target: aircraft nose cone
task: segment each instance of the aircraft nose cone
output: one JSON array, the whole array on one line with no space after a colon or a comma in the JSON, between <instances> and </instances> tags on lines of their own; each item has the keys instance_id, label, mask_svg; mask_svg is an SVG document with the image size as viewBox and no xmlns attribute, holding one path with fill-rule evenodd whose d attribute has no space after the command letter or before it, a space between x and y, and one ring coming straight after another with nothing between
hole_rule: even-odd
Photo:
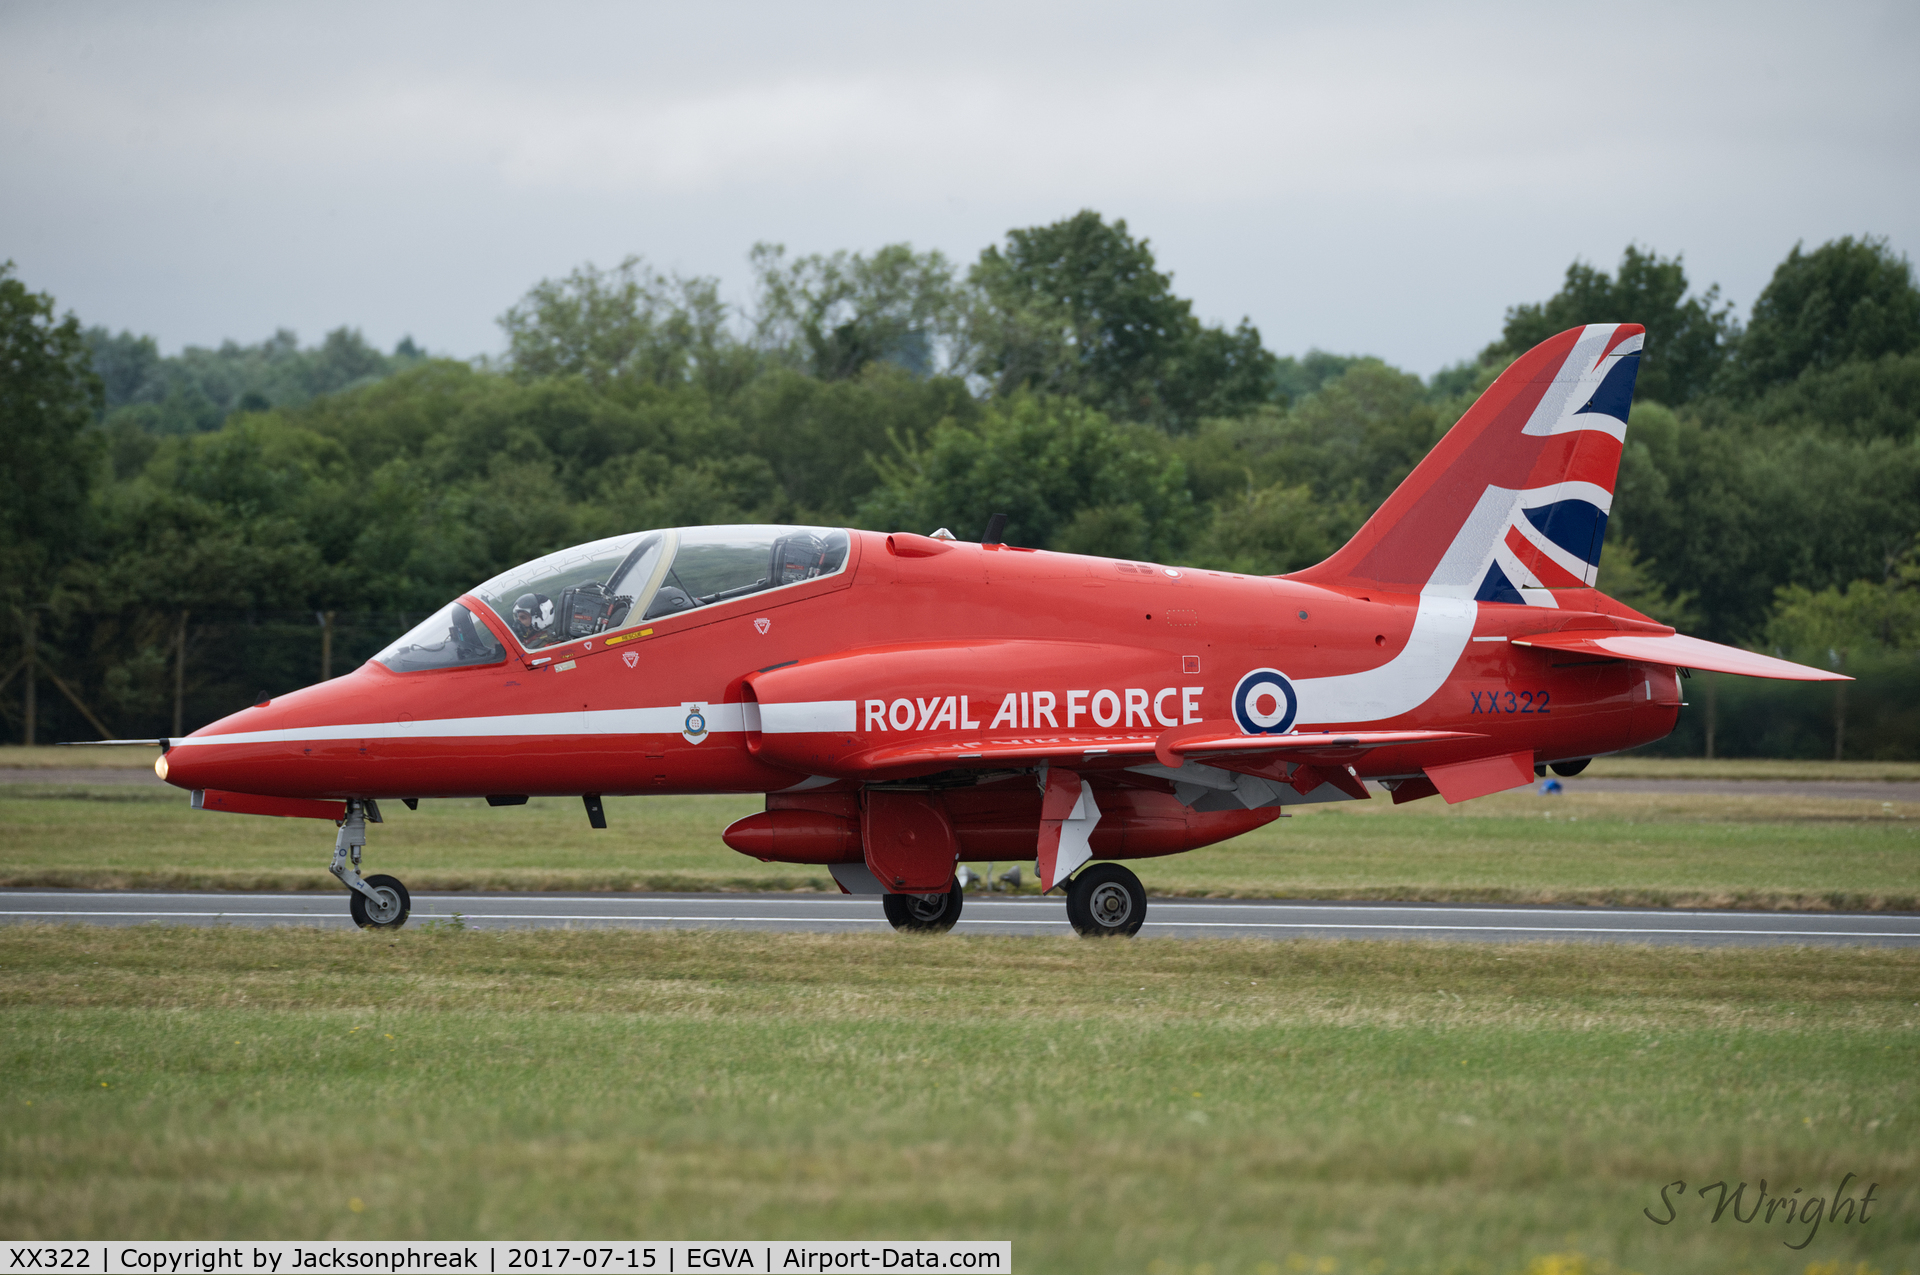
<instances>
[{"instance_id":1,"label":"aircraft nose cone","mask_svg":"<svg viewBox=\"0 0 1920 1275\"><path fill-rule=\"evenodd\" d=\"M292 791L284 786L288 780L276 772L291 764L290 750L284 745L219 742L219 735L199 733L174 743L155 768L168 783L184 789L253 792ZM217 722L209 731L223 724Z\"/></svg>"},{"instance_id":2,"label":"aircraft nose cone","mask_svg":"<svg viewBox=\"0 0 1920 1275\"><path fill-rule=\"evenodd\" d=\"M254 704L175 741L155 770L169 783L182 788L299 797L353 794L371 782L370 772L377 763L369 742L343 723L374 720L363 700L379 693L363 671Z\"/></svg>"}]
</instances>

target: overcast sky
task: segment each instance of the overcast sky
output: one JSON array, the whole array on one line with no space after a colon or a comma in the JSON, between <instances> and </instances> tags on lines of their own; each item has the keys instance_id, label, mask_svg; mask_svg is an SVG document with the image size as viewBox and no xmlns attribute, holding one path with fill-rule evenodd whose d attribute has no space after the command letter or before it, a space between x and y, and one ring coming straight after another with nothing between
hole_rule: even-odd
<instances>
[{"instance_id":1,"label":"overcast sky","mask_svg":"<svg viewBox=\"0 0 1920 1275\"><path fill-rule=\"evenodd\" d=\"M1630 240L1684 258L1697 287L1717 282L1743 313L1792 244L1868 232L1920 251L1920 6L1908 3L1479 5L904 3L722 4L34 4L0 1L0 257L87 322L156 335L166 351L294 328L307 343L344 323L386 348L408 333L434 351L469 356L502 347L494 319L539 278L639 253L663 269L719 276L735 301L748 299L745 253L759 239L806 253L906 241L969 262L1012 227L1050 222L1087 206L1128 221L1207 320L1253 319L1275 351L1372 352L1425 375L1495 337L1506 306L1550 295L1576 256L1611 269Z\"/></svg>"}]
</instances>

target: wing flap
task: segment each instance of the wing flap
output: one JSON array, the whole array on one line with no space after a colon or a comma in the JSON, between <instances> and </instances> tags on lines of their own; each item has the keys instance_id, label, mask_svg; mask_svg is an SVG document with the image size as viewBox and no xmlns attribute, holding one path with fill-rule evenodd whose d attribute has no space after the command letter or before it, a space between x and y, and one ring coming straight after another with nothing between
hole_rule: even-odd
<instances>
[{"instance_id":1,"label":"wing flap","mask_svg":"<svg viewBox=\"0 0 1920 1275\"><path fill-rule=\"evenodd\" d=\"M1425 768L1425 776L1449 805L1532 783L1534 776L1534 752L1526 751L1475 759L1469 761Z\"/></svg>"},{"instance_id":2,"label":"wing flap","mask_svg":"<svg viewBox=\"0 0 1920 1275\"><path fill-rule=\"evenodd\" d=\"M1511 638L1512 645L1624 660L1634 660L1690 669L1780 680L1811 681L1843 681L1852 679L1839 674L1679 634L1657 635L1645 633L1563 632Z\"/></svg>"}]
</instances>

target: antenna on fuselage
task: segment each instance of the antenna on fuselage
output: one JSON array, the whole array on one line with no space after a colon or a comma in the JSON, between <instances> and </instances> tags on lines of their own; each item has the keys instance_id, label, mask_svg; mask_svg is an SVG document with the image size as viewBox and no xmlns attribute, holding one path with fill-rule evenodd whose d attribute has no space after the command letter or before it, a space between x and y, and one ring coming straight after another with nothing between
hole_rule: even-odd
<instances>
[{"instance_id":1,"label":"antenna on fuselage","mask_svg":"<svg viewBox=\"0 0 1920 1275\"><path fill-rule=\"evenodd\" d=\"M981 541L982 544L991 544L995 545L1003 543L1003 536L1009 517L1004 513L995 513L991 515Z\"/></svg>"}]
</instances>

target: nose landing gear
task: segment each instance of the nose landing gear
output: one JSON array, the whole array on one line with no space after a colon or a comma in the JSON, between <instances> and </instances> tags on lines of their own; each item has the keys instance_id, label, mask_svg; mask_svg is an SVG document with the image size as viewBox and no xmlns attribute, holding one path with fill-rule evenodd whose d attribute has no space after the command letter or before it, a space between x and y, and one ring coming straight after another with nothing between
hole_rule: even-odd
<instances>
[{"instance_id":1,"label":"nose landing gear","mask_svg":"<svg viewBox=\"0 0 1920 1275\"><path fill-rule=\"evenodd\" d=\"M359 870L366 834L366 823L370 813L374 822L381 822L377 806L373 801L349 798L346 804L346 814L339 827L330 872L350 890L350 914L357 925L363 928L396 929L405 924L410 912L410 896L405 886L396 878L381 874L362 879Z\"/></svg>"}]
</instances>

